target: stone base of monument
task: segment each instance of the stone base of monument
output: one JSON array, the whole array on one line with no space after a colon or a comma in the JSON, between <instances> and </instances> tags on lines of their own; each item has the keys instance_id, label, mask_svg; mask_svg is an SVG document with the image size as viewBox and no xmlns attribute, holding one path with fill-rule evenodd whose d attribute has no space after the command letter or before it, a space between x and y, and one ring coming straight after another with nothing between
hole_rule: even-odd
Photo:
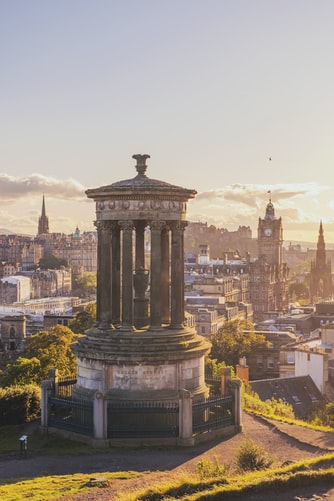
<instances>
[{"instance_id":1,"label":"stone base of monument","mask_svg":"<svg viewBox=\"0 0 334 501\"><path fill-rule=\"evenodd\" d=\"M148 444L150 438L165 444L167 437L177 443L192 444L192 404L205 401L210 391L205 383L205 355L210 352L211 345L209 341L201 336L191 327L176 329L165 327L156 330L145 329L141 330L94 327L86 332L85 336L79 338L73 349L78 359L77 383L73 389L72 399L94 400L94 417L95 439L100 434L96 430L100 428L102 437L116 442L120 440L139 440L143 437Z\"/></svg>"},{"instance_id":2,"label":"stone base of monument","mask_svg":"<svg viewBox=\"0 0 334 501\"><path fill-rule=\"evenodd\" d=\"M78 358L78 372L75 393L87 395L100 391L108 398L115 398L123 400L139 398L165 400L177 398L179 390L189 390L196 400L207 396L208 391L205 382L204 356L210 351L210 342L201 336L192 327L186 327L179 329L163 328L156 331L148 329L142 330L130 330L93 327L71 347Z\"/></svg>"}]
</instances>

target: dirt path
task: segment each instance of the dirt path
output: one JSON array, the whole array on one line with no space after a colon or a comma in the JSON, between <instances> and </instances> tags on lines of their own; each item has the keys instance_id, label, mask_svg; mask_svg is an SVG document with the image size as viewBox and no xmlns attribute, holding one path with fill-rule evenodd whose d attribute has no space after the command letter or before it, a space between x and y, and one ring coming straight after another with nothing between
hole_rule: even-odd
<instances>
[{"instance_id":1,"label":"dirt path","mask_svg":"<svg viewBox=\"0 0 334 501\"><path fill-rule=\"evenodd\" d=\"M306 458L312 458L334 449L334 434L317 432L303 428L264 420L244 413L243 419L244 431L237 435L213 443L199 445L192 447L154 449L116 450L110 449L106 452L87 455L61 457L57 456L40 456L33 454L23 458L18 455L0 455L0 478L5 479L33 478L37 476L69 474L79 472L91 474L95 476L107 471L131 471L143 472L139 478L126 480L115 480L109 488L100 489L92 488L89 492L74 496L67 497L62 499L79 501L90 500L108 500L117 499L117 493L147 486L186 471L195 472L199 460L205 458L213 460L217 457L218 463L224 463L228 470L233 470L237 450L246 438L250 438L265 448L271 456L279 463L286 461L296 461ZM299 499L334 501L334 482L333 485L316 489L309 489L304 493L301 489L285 498L282 493L267 493L265 497L247 497L247 501L295 501ZM241 501L235 497L233 501ZM316 497L312 498L313 493Z\"/></svg>"}]
</instances>

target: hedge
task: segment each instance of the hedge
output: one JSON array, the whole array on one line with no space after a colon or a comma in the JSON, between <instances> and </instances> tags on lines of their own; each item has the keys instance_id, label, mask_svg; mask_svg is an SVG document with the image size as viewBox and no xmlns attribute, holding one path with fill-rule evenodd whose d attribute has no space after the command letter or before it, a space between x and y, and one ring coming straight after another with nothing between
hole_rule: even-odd
<instances>
[{"instance_id":1,"label":"hedge","mask_svg":"<svg viewBox=\"0 0 334 501\"><path fill-rule=\"evenodd\" d=\"M30 385L18 386L14 386L2 389L0 387L0 425L14 425L26 423L40 416L40 407L41 403L40 390L39 386L31 384Z\"/></svg>"}]
</instances>

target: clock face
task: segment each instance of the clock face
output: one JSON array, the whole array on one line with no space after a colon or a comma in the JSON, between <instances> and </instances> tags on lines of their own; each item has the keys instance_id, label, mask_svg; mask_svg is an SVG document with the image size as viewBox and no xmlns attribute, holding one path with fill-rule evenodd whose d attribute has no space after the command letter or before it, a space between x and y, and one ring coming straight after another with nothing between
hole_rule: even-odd
<instances>
[{"instance_id":1,"label":"clock face","mask_svg":"<svg viewBox=\"0 0 334 501\"><path fill-rule=\"evenodd\" d=\"M268 237L272 235L272 231L271 228L266 228L264 231L264 235Z\"/></svg>"}]
</instances>

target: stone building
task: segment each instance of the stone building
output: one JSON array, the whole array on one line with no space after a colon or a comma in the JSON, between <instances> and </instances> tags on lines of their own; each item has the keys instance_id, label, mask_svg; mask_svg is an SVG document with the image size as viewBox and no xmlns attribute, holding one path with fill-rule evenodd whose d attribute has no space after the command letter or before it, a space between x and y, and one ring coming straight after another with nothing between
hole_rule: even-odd
<instances>
[{"instance_id":1,"label":"stone building","mask_svg":"<svg viewBox=\"0 0 334 501\"><path fill-rule=\"evenodd\" d=\"M49 249L50 253L60 259L65 259L71 267L75 275L79 275L85 272L92 272L96 273L97 267L97 240L95 232L85 232L81 233L78 227L77 227L74 233L70 235L63 235L57 239L50 242Z\"/></svg>"},{"instance_id":2,"label":"stone building","mask_svg":"<svg viewBox=\"0 0 334 501\"><path fill-rule=\"evenodd\" d=\"M15 275L19 270L19 265L18 263L4 262L0 262L0 278L2 278Z\"/></svg>"},{"instance_id":3,"label":"stone building","mask_svg":"<svg viewBox=\"0 0 334 501\"><path fill-rule=\"evenodd\" d=\"M2 349L6 352L16 352L22 350L24 345L24 340L26 336L26 317L23 315L17 315L15 316L6 316L2 317L0 321L1 333L1 343Z\"/></svg>"},{"instance_id":4,"label":"stone building","mask_svg":"<svg viewBox=\"0 0 334 501\"><path fill-rule=\"evenodd\" d=\"M25 276L15 275L16 276L5 277L0 280L0 304L11 304L17 302L28 300L31 298L31 283L30 278Z\"/></svg>"},{"instance_id":5,"label":"stone building","mask_svg":"<svg viewBox=\"0 0 334 501\"><path fill-rule=\"evenodd\" d=\"M71 273L70 269L42 270L39 269L31 274L32 299L43 298L57 296L65 296L70 294L72 286Z\"/></svg>"},{"instance_id":6,"label":"stone building","mask_svg":"<svg viewBox=\"0 0 334 501\"><path fill-rule=\"evenodd\" d=\"M96 273L97 265L97 240L95 231L80 232L79 227L70 235L59 233L51 233L49 230L49 219L46 213L44 196L43 195L42 210L38 225L38 234L34 237L18 235L0 235L0 259L3 263L3 267L8 263L14 263L23 271L30 271L34 269L38 266L40 259L48 255L53 255L57 258L66 260L74 274L80 275L85 272L91 272Z\"/></svg>"}]
</instances>

